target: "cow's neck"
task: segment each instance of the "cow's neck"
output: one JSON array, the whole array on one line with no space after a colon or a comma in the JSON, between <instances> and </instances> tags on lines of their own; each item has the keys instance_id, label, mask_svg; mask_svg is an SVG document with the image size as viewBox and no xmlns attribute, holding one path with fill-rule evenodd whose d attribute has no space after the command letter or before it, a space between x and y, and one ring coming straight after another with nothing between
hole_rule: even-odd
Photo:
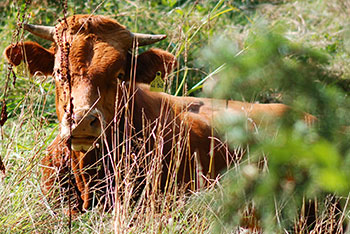
<instances>
[{"instance_id":1,"label":"cow's neck","mask_svg":"<svg viewBox=\"0 0 350 234\"><path fill-rule=\"evenodd\" d=\"M142 131L144 125L154 123L159 120L164 121L171 118L172 112L172 104L171 96L167 94L159 92L153 92L149 91L149 86L141 84L140 85L136 85L134 97L134 105L133 122L136 132ZM149 123L145 123L146 120Z\"/></svg>"}]
</instances>

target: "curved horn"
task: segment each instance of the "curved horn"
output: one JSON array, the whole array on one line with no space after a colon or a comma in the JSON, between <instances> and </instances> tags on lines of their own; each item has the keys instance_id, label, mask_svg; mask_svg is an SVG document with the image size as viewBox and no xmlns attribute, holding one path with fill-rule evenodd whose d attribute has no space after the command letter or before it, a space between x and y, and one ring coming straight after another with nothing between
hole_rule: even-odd
<instances>
[{"instance_id":1,"label":"curved horn","mask_svg":"<svg viewBox=\"0 0 350 234\"><path fill-rule=\"evenodd\" d=\"M44 26L38 25L24 24L24 29L29 32L44 39L49 40L54 42L55 28L56 27L50 26Z\"/></svg>"},{"instance_id":2,"label":"curved horn","mask_svg":"<svg viewBox=\"0 0 350 234\"><path fill-rule=\"evenodd\" d=\"M158 35L146 34L136 33L132 33L132 37L138 41L139 45L140 46L149 45L157 42L162 40L166 38L166 35Z\"/></svg>"}]
</instances>

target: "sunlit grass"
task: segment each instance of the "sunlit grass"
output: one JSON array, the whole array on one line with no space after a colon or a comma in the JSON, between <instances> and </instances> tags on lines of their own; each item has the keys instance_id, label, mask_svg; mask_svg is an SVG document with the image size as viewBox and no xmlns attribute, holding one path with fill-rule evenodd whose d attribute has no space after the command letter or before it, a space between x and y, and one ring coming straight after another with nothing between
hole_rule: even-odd
<instances>
[{"instance_id":1,"label":"sunlit grass","mask_svg":"<svg viewBox=\"0 0 350 234\"><path fill-rule=\"evenodd\" d=\"M138 32L164 33L168 35L168 39L154 46L170 51L177 56L179 63L178 71L169 83L168 93L176 94L197 94L193 89L219 67L197 61L204 47L214 45L218 38L225 38L234 42L226 48L236 47L238 51L249 50L250 43L248 39L250 34L254 34L257 26L263 21L271 27L283 23L286 37L292 41L324 51L330 58L326 68L343 79L349 79L349 46L348 19L350 4L346 1L264 1L260 4L243 4L250 1L198 1L198 5L193 5L193 1L133 1L123 2L108 0L104 1L68 1L68 13L92 13L112 16L133 31ZM0 233L69 233L65 203L56 207L41 194L39 161L45 154L45 150L58 132L54 106L54 86L52 80L37 77L29 78L17 73L17 81L14 88L11 81L6 100L9 112L9 119L1 129L0 136L0 155L6 166L6 176L0 181ZM159 209L150 210L154 204L144 201L135 206L122 205L112 212L105 213L101 206L73 217L72 233L115 233L119 230L125 233L211 233L215 225L222 225L224 231L228 233L232 231L223 225L215 208L216 204L214 190L224 193L220 182L216 188L190 195L180 194L175 200L172 193L153 198ZM33 1L26 13L31 15L30 22L49 24L55 24L58 17L62 17L61 6L50 1ZM22 2L11 2L4 8L0 8L2 18L0 24L1 51L14 40L12 35L17 23L16 14ZM7 65L3 56L0 61L0 99L4 96L2 87L7 78ZM331 216L326 209L319 211L324 215L319 220L319 233L323 233L324 229L323 221ZM23 40L36 39L24 32ZM346 220L349 215L345 210L342 214ZM256 99L247 101L260 101L258 95ZM49 43L39 40L48 47ZM280 208L276 208L277 215Z\"/></svg>"}]
</instances>

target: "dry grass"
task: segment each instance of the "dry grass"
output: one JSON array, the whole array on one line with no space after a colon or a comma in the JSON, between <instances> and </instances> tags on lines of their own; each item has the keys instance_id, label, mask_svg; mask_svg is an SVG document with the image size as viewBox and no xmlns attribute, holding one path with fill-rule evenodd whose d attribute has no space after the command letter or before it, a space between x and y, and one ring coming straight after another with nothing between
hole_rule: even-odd
<instances>
[{"instance_id":1,"label":"dry grass","mask_svg":"<svg viewBox=\"0 0 350 234\"><path fill-rule=\"evenodd\" d=\"M150 31L168 34L168 41L160 43L158 47L167 48L179 57L180 64L169 92L175 92L184 77L189 80L181 92L185 92L210 72L209 68L195 62L198 52L207 45L213 43L219 35L234 39L240 49L246 49L248 34L253 32L255 23L264 18L271 26L283 21L287 27L286 36L291 39L324 50L331 57L329 68L345 79L350 76L348 51L347 20L350 7L348 1L272 1L277 4L262 3L253 11L236 7L226 13L221 13L233 6L233 1L220 2L214 1L199 1L198 7L189 7L193 3L184 1L183 5L168 6L138 1L120 4L118 9L113 7L114 1L105 1L101 8L97 9L96 14L117 15L118 19L134 31ZM51 78L46 79L39 77L30 78L17 72L17 84L9 90L7 101L9 112L9 119L1 129L0 140L0 155L6 167L6 176L0 181L0 233L69 233L67 211L67 205L62 197L55 203L43 196L40 186L40 159L44 156L46 148L58 132L54 114L54 87ZM204 191L188 194L176 185L175 177L177 162L173 161L174 171L169 176L167 192L163 193L157 186L160 167L160 163L163 159L161 145L149 154L144 152L146 141L138 139L126 138L140 143L137 150L127 147L121 152L110 150L105 153L106 157L120 158L114 169L117 176L115 190L109 192L114 196L115 206L109 213L105 211L102 204L82 214L74 215L71 233L212 233L215 224L222 226L223 233L236 233L234 229L225 226L220 220L220 209L214 209L217 200L211 194L223 192L220 182ZM344 233L348 231L346 224L349 215L347 211L349 197L343 197L342 202L342 210L332 204L335 198L320 201L316 207L318 215L312 233ZM0 24L2 43L0 47L1 52L11 41L16 22L17 4L8 11L8 18ZM284 231L291 233L306 233L305 229L308 225L305 216L305 209L302 209L293 229ZM33 5L28 11L35 16L57 14L56 9L48 6L45 15L38 5ZM3 58L0 65L1 85L6 81L7 64ZM144 187L138 200L134 199L139 177L143 178ZM153 133L156 142L162 142L163 126L159 126ZM180 151L186 147L186 137L182 137L183 141L173 145ZM277 204L275 218L279 221L282 204ZM76 6L78 10L89 12L92 9L85 9L81 0L82 6ZM75 12L73 3L69 2L69 13ZM212 19L209 17L219 13L223 14ZM141 166L133 162L143 162ZM305 202L304 208L311 203ZM7 0L4 6L9 6ZM51 19L42 19L46 22ZM186 136L185 130L181 133ZM127 146L134 145L128 142ZM237 19L243 15L242 20Z\"/></svg>"}]
</instances>

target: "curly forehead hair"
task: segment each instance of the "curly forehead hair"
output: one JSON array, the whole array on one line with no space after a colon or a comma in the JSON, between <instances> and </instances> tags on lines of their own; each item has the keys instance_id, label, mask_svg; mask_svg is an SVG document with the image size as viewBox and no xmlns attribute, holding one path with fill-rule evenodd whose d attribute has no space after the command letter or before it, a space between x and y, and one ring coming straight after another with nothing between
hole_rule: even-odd
<instances>
[{"instance_id":1,"label":"curly forehead hair","mask_svg":"<svg viewBox=\"0 0 350 234\"><path fill-rule=\"evenodd\" d=\"M91 34L98 35L99 39L108 40L117 40L121 44L125 46L130 48L132 45L132 36L130 31L126 29L125 25L122 25L115 20L104 16L98 15L76 15L69 17L65 20L61 21L57 28L59 33L63 30L67 30L70 35L74 35L78 34L83 35L87 35Z\"/></svg>"}]
</instances>

